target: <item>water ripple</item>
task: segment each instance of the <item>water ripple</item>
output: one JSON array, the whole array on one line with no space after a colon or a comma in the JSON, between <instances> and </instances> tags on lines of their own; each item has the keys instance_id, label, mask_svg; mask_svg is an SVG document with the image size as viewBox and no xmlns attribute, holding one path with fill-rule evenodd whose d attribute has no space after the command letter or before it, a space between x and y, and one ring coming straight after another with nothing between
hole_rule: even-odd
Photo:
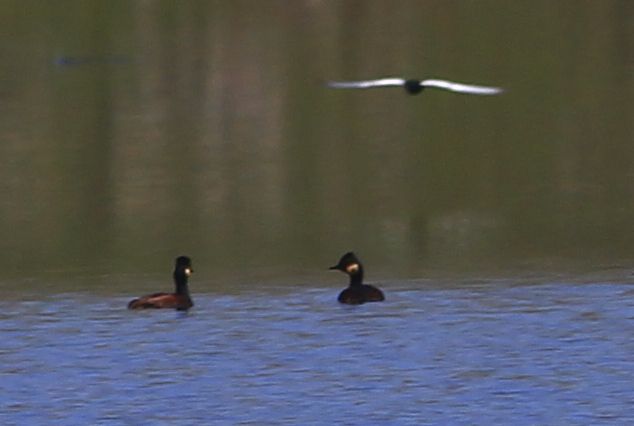
<instances>
[{"instance_id":1,"label":"water ripple","mask_svg":"<svg viewBox=\"0 0 634 426\"><path fill-rule=\"evenodd\" d=\"M125 309L126 299L70 294L39 300L2 303L0 322L0 375L0 419L3 424L184 424L465 424L543 424L631 424L634 419L632 404L634 366L633 317L634 299L623 296L630 291L625 284L557 284L419 290L412 283L399 284L401 290L389 292L387 303L352 306L337 305L331 288L284 294L196 295L196 308L189 313L166 311L130 312Z\"/></svg>"}]
</instances>

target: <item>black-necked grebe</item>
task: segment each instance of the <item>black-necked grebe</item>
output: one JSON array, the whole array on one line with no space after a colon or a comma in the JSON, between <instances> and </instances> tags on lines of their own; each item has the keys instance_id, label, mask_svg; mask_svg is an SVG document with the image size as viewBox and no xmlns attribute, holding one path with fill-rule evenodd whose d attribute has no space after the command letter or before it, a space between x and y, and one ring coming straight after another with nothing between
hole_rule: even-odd
<instances>
[{"instance_id":1,"label":"black-necked grebe","mask_svg":"<svg viewBox=\"0 0 634 426\"><path fill-rule=\"evenodd\" d=\"M175 293L156 293L148 295L132 300L128 305L128 309L143 309L164 308L182 310L187 310L194 305L189 293L188 284L188 278L193 272L191 258L184 256L179 256L176 260L173 276L175 284Z\"/></svg>"},{"instance_id":2,"label":"black-necked grebe","mask_svg":"<svg viewBox=\"0 0 634 426\"><path fill-rule=\"evenodd\" d=\"M376 302L386 300L381 290L371 285L363 284L363 267L361 263L354 253L349 252L342 256L337 265L330 267L331 270L340 270L350 276L350 283L349 287L342 291L338 297L338 302L346 304L361 304L367 302Z\"/></svg>"}]
</instances>

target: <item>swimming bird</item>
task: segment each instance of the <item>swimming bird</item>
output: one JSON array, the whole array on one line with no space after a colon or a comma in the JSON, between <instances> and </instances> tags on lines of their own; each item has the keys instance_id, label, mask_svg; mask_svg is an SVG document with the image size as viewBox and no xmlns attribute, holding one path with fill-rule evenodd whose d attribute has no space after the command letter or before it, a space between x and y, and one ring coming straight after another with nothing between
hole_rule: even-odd
<instances>
[{"instance_id":1,"label":"swimming bird","mask_svg":"<svg viewBox=\"0 0 634 426\"><path fill-rule=\"evenodd\" d=\"M371 285L363 284L363 266L359 260L353 252L348 252L342 256L337 265L330 267L329 270L339 270L350 276L350 282L349 287L343 290L338 297L338 302L346 304L361 304L367 302L376 302L386 300L381 290Z\"/></svg>"},{"instance_id":2,"label":"swimming bird","mask_svg":"<svg viewBox=\"0 0 634 426\"><path fill-rule=\"evenodd\" d=\"M459 93L481 95L493 95L503 93L503 88L458 83L444 80L434 79L421 80L396 78L382 78L382 79L359 81L331 81L327 83L328 87L339 89L360 89L384 87L403 87L410 94L415 95L427 88L434 88L443 89Z\"/></svg>"},{"instance_id":3,"label":"swimming bird","mask_svg":"<svg viewBox=\"0 0 634 426\"><path fill-rule=\"evenodd\" d=\"M189 293L188 284L188 279L193 272L192 264L190 258L186 256L180 256L176 258L173 276L175 284L175 293L156 293L144 296L130 301L128 305L128 309L140 309L163 308L182 310L187 310L194 305Z\"/></svg>"}]
</instances>

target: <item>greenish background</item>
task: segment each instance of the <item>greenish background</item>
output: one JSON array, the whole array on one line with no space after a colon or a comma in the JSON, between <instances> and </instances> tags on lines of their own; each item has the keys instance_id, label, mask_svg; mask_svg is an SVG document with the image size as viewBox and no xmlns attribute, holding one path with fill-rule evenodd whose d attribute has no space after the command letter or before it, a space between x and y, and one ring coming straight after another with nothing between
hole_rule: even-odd
<instances>
[{"instance_id":1,"label":"greenish background","mask_svg":"<svg viewBox=\"0 0 634 426\"><path fill-rule=\"evenodd\" d=\"M130 286L116 274L168 274L175 256L186 253L194 258L199 291L242 283L342 280L323 271L345 251L356 250L372 277L402 279L487 271L591 270L631 265L634 254L634 150L633 129L634 2L626 0L578 1L317 1L6 1L0 2L0 244L1 286L14 286L16 276L62 282L55 289L86 288L82 277L102 276L109 287ZM325 89L324 80L377 78L383 76L432 77L504 87L503 97L477 97L432 90L411 98L399 90L339 91Z\"/></svg>"}]
</instances>

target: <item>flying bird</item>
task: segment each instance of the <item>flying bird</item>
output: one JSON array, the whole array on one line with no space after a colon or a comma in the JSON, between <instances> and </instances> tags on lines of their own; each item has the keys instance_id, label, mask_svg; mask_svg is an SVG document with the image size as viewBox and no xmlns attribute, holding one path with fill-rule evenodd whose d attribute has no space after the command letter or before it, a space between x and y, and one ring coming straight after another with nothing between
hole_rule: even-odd
<instances>
[{"instance_id":1,"label":"flying bird","mask_svg":"<svg viewBox=\"0 0 634 426\"><path fill-rule=\"evenodd\" d=\"M422 80L395 78L382 78L382 79L359 81L331 81L327 83L328 87L339 89L361 89L383 87L403 87L410 94L415 95L427 88L434 88L443 89L459 93L481 95L495 95L504 91L500 88L458 83L444 80L432 79Z\"/></svg>"}]
</instances>

